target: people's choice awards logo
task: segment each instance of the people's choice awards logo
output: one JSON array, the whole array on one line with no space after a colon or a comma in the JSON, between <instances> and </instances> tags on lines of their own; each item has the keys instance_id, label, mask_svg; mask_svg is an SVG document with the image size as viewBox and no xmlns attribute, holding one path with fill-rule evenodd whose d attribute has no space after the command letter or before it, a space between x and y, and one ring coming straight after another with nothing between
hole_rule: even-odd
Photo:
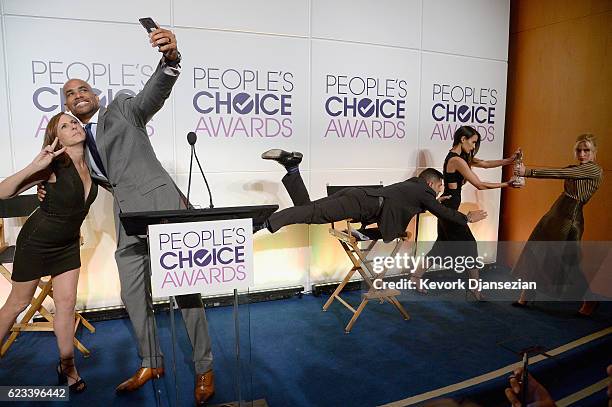
<instances>
[{"instance_id":1,"label":"people's choice awards logo","mask_svg":"<svg viewBox=\"0 0 612 407\"><path fill-rule=\"evenodd\" d=\"M245 243L245 231L241 228L223 228L218 231L212 230L197 230L184 233L180 232L160 234L158 243L162 253L158 260L162 269L166 271L162 286L171 285L175 287L192 286L200 284L204 286L214 283L224 283L244 280L246 276L244 267Z\"/></svg>"},{"instance_id":2,"label":"people's choice awards logo","mask_svg":"<svg viewBox=\"0 0 612 407\"><path fill-rule=\"evenodd\" d=\"M212 138L235 138L248 139L271 138L288 138L293 135L292 104L292 93L294 89L294 74L288 71L278 70L265 70L241 68L193 67L192 80L194 92L192 102L193 107L199 116L193 130L199 135Z\"/></svg>"},{"instance_id":3,"label":"people's choice awards logo","mask_svg":"<svg viewBox=\"0 0 612 407\"><path fill-rule=\"evenodd\" d=\"M156 68L148 64L69 61L52 61L32 60L30 62L32 83L34 87L32 93L32 103L34 108L42 114L35 131L35 137L43 136L50 117L59 111L65 111L65 100L62 89L64 83L70 79L80 79L89 83L93 90L100 97L100 107L107 107L118 93L123 93L134 96L141 90ZM155 128L149 123L147 127L148 136L154 136Z\"/></svg>"},{"instance_id":4,"label":"people's choice awards logo","mask_svg":"<svg viewBox=\"0 0 612 407\"><path fill-rule=\"evenodd\" d=\"M491 141L495 140L496 108L498 101L498 91L494 88L486 88L444 83L433 83L431 91L431 116L435 122L430 134L430 139L436 139L442 141L452 140L455 131L459 126L469 125L475 128L481 135L483 141Z\"/></svg>"},{"instance_id":5,"label":"people's choice awards logo","mask_svg":"<svg viewBox=\"0 0 612 407\"><path fill-rule=\"evenodd\" d=\"M390 140L403 139L406 134L405 129L407 81L399 78L383 78L352 76L330 73L325 76L325 89L324 108L326 124L322 138Z\"/></svg>"},{"instance_id":6,"label":"people's choice awards logo","mask_svg":"<svg viewBox=\"0 0 612 407\"><path fill-rule=\"evenodd\" d=\"M221 288L231 291L230 287L241 286L252 282L252 228L249 219L157 225L152 226L149 235L151 250L152 282L155 294L160 295L173 293L206 292Z\"/></svg>"}]
</instances>

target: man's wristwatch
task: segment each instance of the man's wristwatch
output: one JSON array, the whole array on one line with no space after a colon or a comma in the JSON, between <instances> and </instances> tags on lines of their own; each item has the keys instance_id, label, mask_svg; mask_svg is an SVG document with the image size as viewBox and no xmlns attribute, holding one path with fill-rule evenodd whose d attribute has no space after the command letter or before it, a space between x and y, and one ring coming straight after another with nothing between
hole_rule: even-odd
<instances>
[{"instance_id":1,"label":"man's wristwatch","mask_svg":"<svg viewBox=\"0 0 612 407\"><path fill-rule=\"evenodd\" d=\"M170 67L175 68L180 64L182 57L179 51L177 49L177 57L176 59L171 61L167 59L165 55L164 56L164 61L166 65Z\"/></svg>"}]
</instances>

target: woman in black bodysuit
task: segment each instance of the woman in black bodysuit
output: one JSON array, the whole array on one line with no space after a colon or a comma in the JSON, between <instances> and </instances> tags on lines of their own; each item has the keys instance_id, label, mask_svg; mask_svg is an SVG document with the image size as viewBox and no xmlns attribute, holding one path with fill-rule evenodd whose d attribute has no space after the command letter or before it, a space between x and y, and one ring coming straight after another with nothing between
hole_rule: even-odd
<instances>
[{"instance_id":1,"label":"woman in black bodysuit","mask_svg":"<svg viewBox=\"0 0 612 407\"><path fill-rule=\"evenodd\" d=\"M461 203L461 193L463 184L467 181L479 190L492 189L513 186L514 179L504 182L496 183L481 181L477 175L472 171L472 167L487 168L493 168L513 164L518 155L518 151L511 157L499 160L482 160L475 157L480 147L481 136L472 126L461 126L454 132L453 145L446 157L443 165L444 189L442 196L444 206L457 210ZM469 256L475 259L478 255L476 241L468 225L460 225L438 218L437 239L427 257L440 256ZM419 267L415 271L411 279L417 286L426 269ZM470 278L479 279L478 269L469 269ZM479 300L484 299L479 291L469 291ZM421 294L426 291L417 289Z\"/></svg>"},{"instance_id":2,"label":"woman in black bodysuit","mask_svg":"<svg viewBox=\"0 0 612 407\"><path fill-rule=\"evenodd\" d=\"M5 337L17 317L29 304L41 277L52 276L53 296L56 309L54 320L54 330L57 340L60 356L57 372L60 384L68 384L72 392L80 392L86 389L86 383L79 377L74 361L73 339L74 335L74 312L80 264L80 227L97 195L97 185L92 182L84 155L85 132L78 120L69 114L59 113L51 118L46 129L43 149L29 165L0 183L0 199L10 198L43 181L48 192L45 201L30 216L21 230L17 239L12 274L12 289L4 305L0 310L0 340Z\"/></svg>"}]
</instances>

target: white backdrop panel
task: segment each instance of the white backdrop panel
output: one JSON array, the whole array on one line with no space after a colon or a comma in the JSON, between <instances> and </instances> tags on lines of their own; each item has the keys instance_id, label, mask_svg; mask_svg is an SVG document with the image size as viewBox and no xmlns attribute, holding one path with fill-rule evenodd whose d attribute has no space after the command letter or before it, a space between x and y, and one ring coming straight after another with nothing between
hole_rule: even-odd
<instances>
[{"instance_id":1,"label":"white backdrop panel","mask_svg":"<svg viewBox=\"0 0 612 407\"><path fill-rule=\"evenodd\" d=\"M502 159L504 135L507 63L502 62L439 54L423 53L423 73L421 85L419 156L419 166L430 166L441 167L451 146L455 129L463 125L474 125L483 137L478 155L480 159Z\"/></svg>"},{"instance_id":2,"label":"white backdrop panel","mask_svg":"<svg viewBox=\"0 0 612 407\"><path fill-rule=\"evenodd\" d=\"M0 79L1 83L0 88L0 177L5 177L9 175L13 172L11 143L9 130L8 97L6 90L6 73L5 69L4 58L0 59ZM0 56L4 56L4 42L2 26L2 20L0 20Z\"/></svg>"},{"instance_id":3,"label":"white backdrop panel","mask_svg":"<svg viewBox=\"0 0 612 407\"><path fill-rule=\"evenodd\" d=\"M87 81L100 92L101 104L105 105L118 91L139 92L157 65L159 54L156 49L150 47L146 33L140 26L111 23L99 23L63 20L37 19L10 16L5 18L7 42L7 57L12 61L8 70L12 108L11 133L16 141L13 146L17 168L29 162L40 149L47 121L63 107L62 85L69 78L79 78ZM172 136L172 115L171 100L164 107L147 126L153 145L160 160L169 171L174 172L174 160ZM69 45L53 47L41 39L41 35L52 31L59 38L71 38ZM88 35L73 35L80 31L86 31Z\"/></svg>"},{"instance_id":4,"label":"white backdrop panel","mask_svg":"<svg viewBox=\"0 0 612 407\"><path fill-rule=\"evenodd\" d=\"M218 0L194 0L188 1L182 0L173 2L174 12L174 26L183 26L267 33L304 36L309 36L309 2L305 0L284 1L280 0L255 1L249 0L226 1Z\"/></svg>"},{"instance_id":5,"label":"white backdrop panel","mask_svg":"<svg viewBox=\"0 0 612 407\"><path fill-rule=\"evenodd\" d=\"M215 207L250 205L268 205L277 204L281 208L292 206L291 199L280 181L286 172L277 164L269 161L270 167L268 171L223 172L206 172ZM208 207L209 199L207 190L199 170L194 169L192 176L191 193L190 201L200 207ZM188 183L188 174L180 174L175 177L178 186L186 195ZM309 179L309 171L301 171L305 184L308 185Z\"/></svg>"},{"instance_id":6,"label":"white backdrop panel","mask_svg":"<svg viewBox=\"0 0 612 407\"><path fill-rule=\"evenodd\" d=\"M52 1L42 0L2 0L5 14L15 14L19 15L66 18L138 23L138 19L142 17L151 17L160 25L170 25L170 0L158 0L154 1L142 0L107 0L103 2L96 2L65 0L56 0ZM89 39L92 33L88 31L74 31L69 37L62 37L67 40L77 36L85 36ZM101 38L105 37L113 30L108 30ZM55 36L55 31L51 31Z\"/></svg>"},{"instance_id":7,"label":"white backdrop panel","mask_svg":"<svg viewBox=\"0 0 612 407\"><path fill-rule=\"evenodd\" d=\"M478 190L470 184L466 184L463 188L462 195L462 202L461 211L466 213L471 210L481 209L487 212L488 216L485 220L469 225L477 241L496 241L498 230L501 189L483 190ZM473 170L480 179L489 182L501 182L502 168L488 169L474 168Z\"/></svg>"},{"instance_id":8,"label":"white backdrop panel","mask_svg":"<svg viewBox=\"0 0 612 407\"><path fill-rule=\"evenodd\" d=\"M68 77L82 77L100 91L103 105L121 90L138 93L156 66L160 55L149 46L147 36L136 20L149 15L162 25L175 24L179 48L184 56L183 71L165 107L152 119L149 128L156 154L185 193L190 153L185 138L188 131L198 131L197 148L218 206L278 203L283 208L292 204L280 181L284 171L275 163L260 159L261 152L273 148L305 152L301 170L313 198L325 196L325 184L390 184L414 176L418 167L441 167L457 125L472 124L473 110L495 114L490 123L477 124L485 139L478 157L485 159L501 158L503 152L509 0L433 0L333 1L314 0L251 2L192 1L128 2L107 1L102 7L70 0L52 2L3 0L2 5L5 38L0 43L10 64L5 68L0 60L0 79L9 85L0 88L0 178L27 164L40 148L46 119L62 109L61 87ZM338 244L328 237L328 225L304 226L289 226L273 235L263 230L255 236L256 288L269 288L335 280L341 278L349 265ZM119 305L119 286L113 254L115 247L111 195L102 191L85 223L78 308ZM497 239L500 191L478 191L466 185L461 210L484 209L490 214L488 220L471 226L477 240ZM426 215L421 218L419 240L435 240L435 217ZM193 175L193 200L205 206L209 200L197 169ZM499 181L501 170L475 170L483 180ZM431 111L440 102L436 115L447 113L437 121ZM17 226L11 224L9 233L14 242Z\"/></svg>"},{"instance_id":9,"label":"white backdrop panel","mask_svg":"<svg viewBox=\"0 0 612 407\"><path fill-rule=\"evenodd\" d=\"M414 164L416 150L419 90L419 72L420 54L415 51L368 45L341 43L323 40L313 40L312 49L311 156L310 162L312 169L405 168Z\"/></svg>"},{"instance_id":10,"label":"white backdrop panel","mask_svg":"<svg viewBox=\"0 0 612 407\"><path fill-rule=\"evenodd\" d=\"M116 240L113 210L113 196L103 188L99 188L99 194L82 226L81 231L83 242L81 249L81 260L82 264L79 280L77 308L94 308L121 304L119 277L114 255L116 248Z\"/></svg>"},{"instance_id":11,"label":"white backdrop panel","mask_svg":"<svg viewBox=\"0 0 612 407\"><path fill-rule=\"evenodd\" d=\"M423 32L422 49L426 50L501 60L508 61L508 51L510 0L424 0L423 5Z\"/></svg>"},{"instance_id":12,"label":"white backdrop panel","mask_svg":"<svg viewBox=\"0 0 612 407\"><path fill-rule=\"evenodd\" d=\"M309 191L311 195L311 199L317 199L327 196L326 185L343 185L347 186L354 185L383 185L387 186L410 178L416 175L416 168L410 167L399 170L367 169L343 170L313 170L310 172L311 176L311 181Z\"/></svg>"},{"instance_id":13,"label":"white backdrop panel","mask_svg":"<svg viewBox=\"0 0 612 407\"><path fill-rule=\"evenodd\" d=\"M333 1L319 0L312 0L312 37L361 42L410 48L420 48L421 42L421 0L384 0L380 1L360 0L337 0Z\"/></svg>"},{"instance_id":14,"label":"white backdrop panel","mask_svg":"<svg viewBox=\"0 0 612 407\"><path fill-rule=\"evenodd\" d=\"M195 131L198 136L198 150L205 161L207 169L213 171L268 171L275 168L260 158L262 152L271 148L304 151L308 145L307 129L308 119L308 40L288 37L277 37L255 34L211 32L193 29L176 29L182 41L181 48L185 59L182 76L173 91L176 101L177 173L188 172L189 154L185 139L186 132ZM202 53L202 44L206 44L206 52Z\"/></svg>"}]
</instances>

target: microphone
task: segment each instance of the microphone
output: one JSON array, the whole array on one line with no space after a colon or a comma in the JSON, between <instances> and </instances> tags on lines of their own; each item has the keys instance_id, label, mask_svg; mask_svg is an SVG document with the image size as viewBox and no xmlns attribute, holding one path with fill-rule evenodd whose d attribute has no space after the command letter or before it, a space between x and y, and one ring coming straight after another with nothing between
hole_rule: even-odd
<instances>
[{"instance_id":1,"label":"microphone","mask_svg":"<svg viewBox=\"0 0 612 407\"><path fill-rule=\"evenodd\" d=\"M195 150L195 144L197 140L197 136L195 132L189 132L187 135L187 140L191 148L191 153L189 173L188 185L187 202L190 204L189 198L190 196L191 180L193 161L194 156L204 180L209 196L210 206L208 207L213 208L213 204L212 195L206 178L203 170L200 163Z\"/></svg>"},{"instance_id":2,"label":"microphone","mask_svg":"<svg viewBox=\"0 0 612 407\"><path fill-rule=\"evenodd\" d=\"M196 142L197 140L197 136L195 132L189 132L187 135L187 140L189 144L193 146Z\"/></svg>"}]
</instances>

